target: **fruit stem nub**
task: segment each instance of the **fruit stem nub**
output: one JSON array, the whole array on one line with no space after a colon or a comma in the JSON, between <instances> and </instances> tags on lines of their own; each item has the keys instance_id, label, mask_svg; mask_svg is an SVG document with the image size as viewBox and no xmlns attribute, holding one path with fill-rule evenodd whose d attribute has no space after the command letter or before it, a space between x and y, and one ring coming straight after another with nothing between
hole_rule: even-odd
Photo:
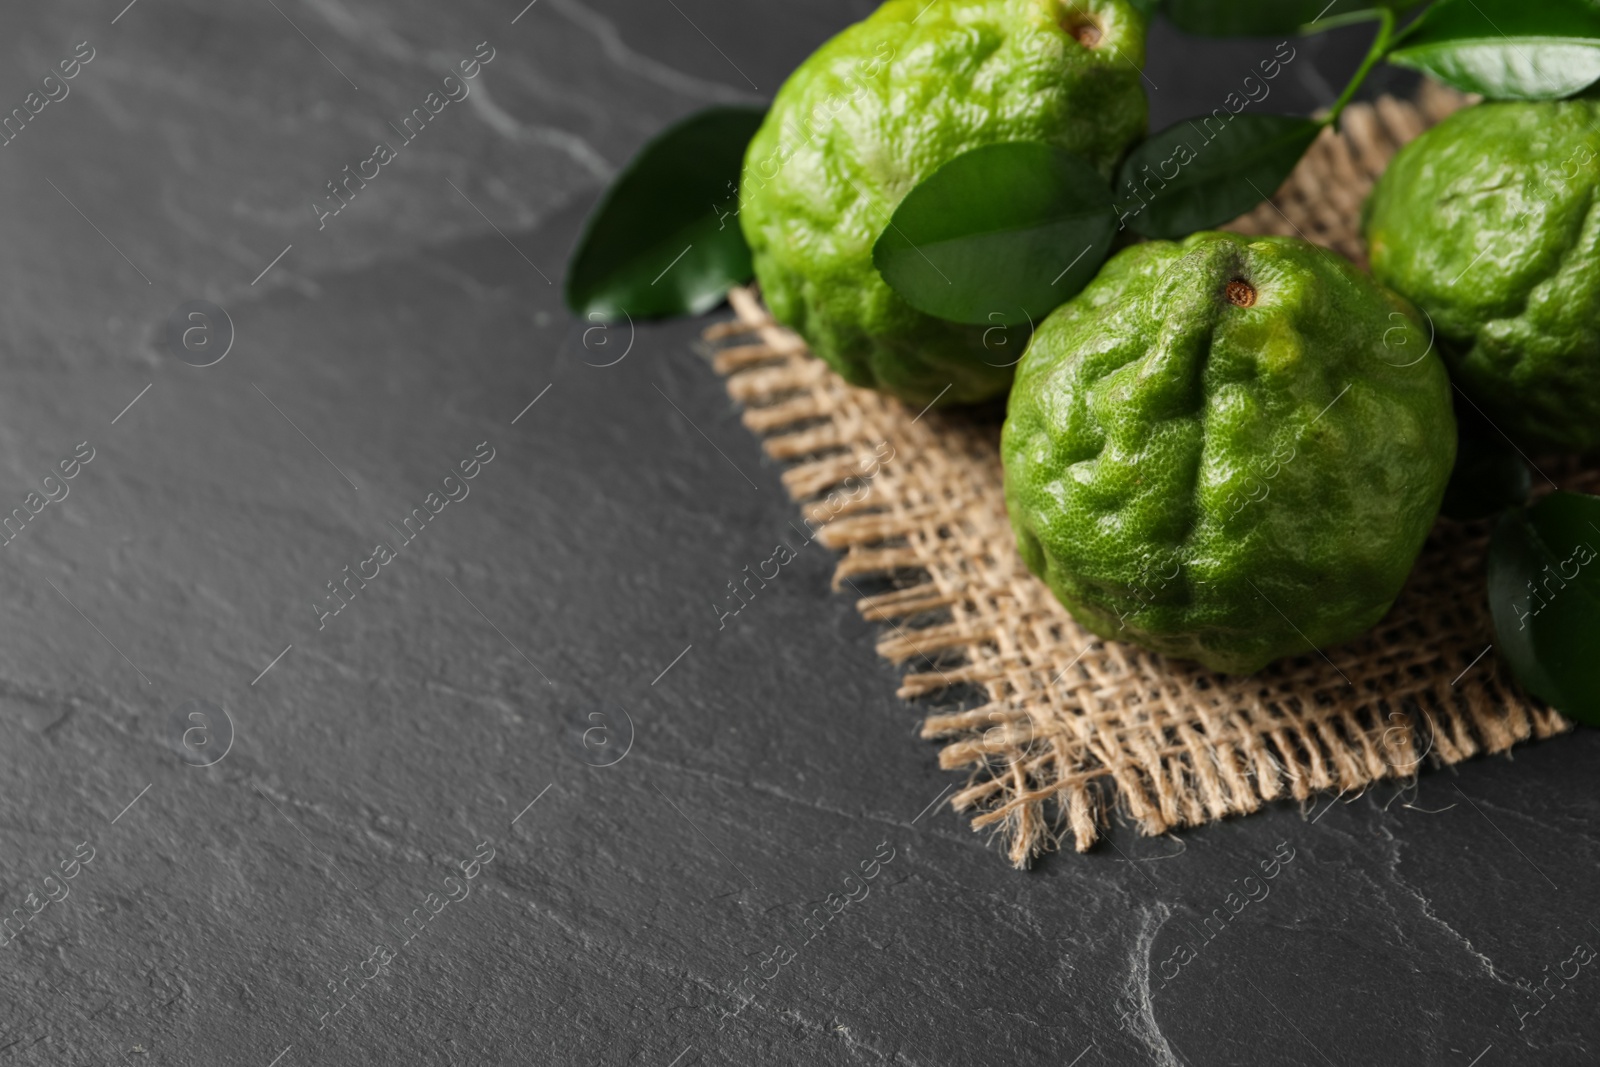
<instances>
[{"instance_id":1,"label":"fruit stem nub","mask_svg":"<svg viewBox=\"0 0 1600 1067\"><path fill-rule=\"evenodd\" d=\"M1096 48L1103 38L1103 32L1093 17L1073 3L1065 7L1059 19L1060 26L1081 45L1086 48Z\"/></svg>"}]
</instances>

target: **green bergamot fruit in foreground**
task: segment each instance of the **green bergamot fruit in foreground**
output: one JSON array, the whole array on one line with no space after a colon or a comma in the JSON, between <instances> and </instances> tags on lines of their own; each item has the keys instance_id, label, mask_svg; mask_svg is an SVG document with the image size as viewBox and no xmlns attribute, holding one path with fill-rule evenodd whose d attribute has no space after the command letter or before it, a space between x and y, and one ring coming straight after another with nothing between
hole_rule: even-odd
<instances>
[{"instance_id":1,"label":"green bergamot fruit in foreground","mask_svg":"<svg viewBox=\"0 0 1600 1067\"><path fill-rule=\"evenodd\" d=\"M1461 110L1399 151L1367 204L1365 227L1374 275L1416 303L1430 318L1456 383L1502 431L1535 445L1584 450L1600 446L1600 131L1600 103L1580 100L1536 103L1488 103Z\"/></svg>"},{"instance_id":2,"label":"green bergamot fruit in foreground","mask_svg":"<svg viewBox=\"0 0 1600 1067\"><path fill-rule=\"evenodd\" d=\"M872 265L872 247L905 193L947 161L972 148L998 142L1040 140L1077 152L1109 176L1120 155L1146 128L1146 103L1140 83L1145 21L1125 0L892 0L870 17L835 36L790 76L747 152L740 189L742 229L752 249L756 274L768 307L849 382L890 392L913 404L977 402L1004 393L1012 377L1012 362L984 348L984 327L952 324L916 311L890 288Z\"/></svg>"},{"instance_id":3,"label":"green bergamot fruit in foreground","mask_svg":"<svg viewBox=\"0 0 1600 1067\"><path fill-rule=\"evenodd\" d=\"M1277 658L1349 640L1377 623L1397 595L1436 515L1453 463L1456 435L1447 375L1414 308L1335 255L1297 239L1200 232L1181 242L1150 242L1120 252L1085 290L1043 322L1019 366L1002 438L1007 502L1022 557L1086 629L1225 672L1251 673Z\"/></svg>"}]
</instances>

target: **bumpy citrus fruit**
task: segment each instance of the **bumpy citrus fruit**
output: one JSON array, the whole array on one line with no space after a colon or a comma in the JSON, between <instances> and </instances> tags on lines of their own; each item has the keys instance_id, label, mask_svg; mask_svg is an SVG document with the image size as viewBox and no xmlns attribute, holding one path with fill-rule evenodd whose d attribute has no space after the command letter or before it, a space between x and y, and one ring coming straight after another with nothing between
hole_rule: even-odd
<instances>
[{"instance_id":1,"label":"bumpy citrus fruit","mask_svg":"<svg viewBox=\"0 0 1600 1067\"><path fill-rule=\"evenodd\" d=\"M1583 450L1600 446L1600 152L1600 102L1577 100L1535 103L1488 103L1459 111L1397 154L1368 202L1366 226L1374 275L1416 303L1430 316L1456 382L1500 429L1531 444Z\"/></svg>"},{"instance_id":2,"label":"bumpy citrus fruit","mask_svg":"<svg viewBox=\"0 0 1600 1067\"><path fill-rule=\"evenodd\" d=\"M1201 232L1183 241L1136 245L1113 258L1089 287L1043 322L1018 368L1002 440L1007 500L1021 555L1084 627L1103 637L1130 641L1222 671L1248 674L1279 657L1349 640L1377 622L1395 598L1434 519L1453 463L1456 436L1446 372L1412 306L1333 254L1296 239Z\"/></svg>"},{"instance_id":3,"label":"bumpy citrus fruit","mask_svg":"<svg viewBox=\"0 0 1600 1067\"><path fill-rule=\"evenodd\" d=\"M1145 26L1142 16L1125 0L893 0L828 42L789 77L748 151L741 183L741 220L765 299L776 318L798 330L816 352L853 384L880 388L916 404L976 402L1005 392L1014 360L984 347L984 328L949 323L918 312L892 291L873 267L871 249L903 196L939 166L969 149L996 142L1040 140L1080 153L1108 175L1122 152L1146 127L1146 103L1140 83Z\"/></svg>"}]
</instances>

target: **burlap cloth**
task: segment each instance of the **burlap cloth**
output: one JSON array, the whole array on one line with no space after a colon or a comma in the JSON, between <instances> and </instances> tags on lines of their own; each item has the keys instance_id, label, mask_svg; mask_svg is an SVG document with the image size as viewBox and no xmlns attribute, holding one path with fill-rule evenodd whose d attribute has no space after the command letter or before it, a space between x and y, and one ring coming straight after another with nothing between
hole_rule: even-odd
<instances>
[{"instance_id":1,"label":"burlap cloth","mask_svg":"<svg viewBox=\"0 0 1600 1067\"><path fill-rule=\"evenodd\" d=\"M1568 730L1566 719L1520 693L1497 660L1484 586L1489 523L1438 522L1398 603L1378 627L1352 644L1279 662L1257 676L1229 678L1082 630L1017 556L1004 505L997 419L956 411L917 412L886 396L849 386L766 314L752 289L729 294L737 319L710 327L715 367L769 456L788 464L782 480L823 543L842 552L833 585L857 592L862 615L885 624L876 650L895 664L913 662L898 695L931 703L921 735L943 741L940 766L971 772L949 803L1001 835L1012 862L1021 867L1069 831L1079 852L1090 848L1113 802L1148 835L1258 809L1264 802L1334 790L1352 794L1381 779L1413 776L1426 763L1448 764ZM1341 134L1325 131L1275 198L1227 227L1245 233L1297 234L1365 263L1357 228L1361 202L1396 149L1463 103L1461 97L1430 85L1413 103L1389 98L1347 109ZM1541 470L1567 487L1600 490L1600 473L1538 460Z\"/></svg>"}]
</instances>

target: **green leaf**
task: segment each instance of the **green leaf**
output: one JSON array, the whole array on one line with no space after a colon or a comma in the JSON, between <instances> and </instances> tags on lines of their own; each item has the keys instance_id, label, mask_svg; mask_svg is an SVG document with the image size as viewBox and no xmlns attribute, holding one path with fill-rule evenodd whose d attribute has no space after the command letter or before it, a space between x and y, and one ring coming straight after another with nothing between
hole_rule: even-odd
<instances>
[{"instance_id":1,"label":"green leaf","mask_svg":"<svg viewBox=\"0 0 1600 1067\"><path fill-rule=\"evenodd\" d=\"M565 282L566 302L575 315L593 318L644 318L702 313L720 304L729 288L752 277L751 255L737 222L737 186L747 145L763 120L764 110L745 107L721 107L704 110L675 125L647 144L611 186L591 217L570 262Z\"/></svg>"},{"instance_id":2,"label":"green leaf","mask_svg":"<svg viewBox=\"0 0 1600 1067\"><path fill-rule=\"evenodd\" d=\"M1460 430L1456 461L1441 507L1441 514L1459 521L1482 519L1525 504L1531 488L1531 470L1522 455L1481 417L1457 411Z\"/></svg>"},{"instance_id":3,"label":"green leaf","mask_svg":"<svg viewBox=\"0 0 1600 1067\"><path fill-rule=\"evenodd\" d=\"M1600 726L1600 582L1600 497L1557 491L1531 508L1504 515L1497 525L1491 543L1488 567L1488 589L1498 654L1524 688L1572 719Z\"/></svg>"},{"instance_id":4,"label":"green leaf","mask_svg":"<svg viewBox=\"0 0 1600 1067\"><path fill-rule=\"evenodd\" d=\"M1374 16L1381 6L1400 13L1415 7L1423 0L1322 0L1165 0L1163 11L1178 28L1193 34L1209 36L1273 36L1296 33Z\"/></svg>"},{"instance_id":5,"label":"green leaf","mask_svg":"<svg viewBox=\"0 0 1600 1067\"><path fill-rule=\"evenodd\" d=\"M873 262L887 283L916 309L950 321L991 326L1035 322L1076 293L1095 275L1109 248L1116 226L1108 183L1093 166L1077 154L1040 142L1011 142L978 147L951 159L911 190L901 202L873 248Z\"/></svg>"},{"instance_id":6,"label":"green leaf","mask_svg":"<svg viewBox=\"0 0 1600 1067\"><path fill-rule=\"evenodd\" d=\"M1440 0L1404 34L1389 60L1430 74L1462 90L1501 100L1548 100L1569 96L1600 80L1600 6L1589 0Z\"/></svg>"},{"instance_id":7,"label":"green leaf","mask_svg":"<svg viewBox=\"0 0 1600 1067\"><path fill-rule=\"evenodd\" d=\"M1321 131L1321 126L1312 120L1291 116L1239 113L1220 108L1209 117L1179 121L1135 147L1123 163L1119 175L1117 211L1123 223L1145 237L1172 239L1228 222L1274 194Z\"/></svg>"}]
</instances>

